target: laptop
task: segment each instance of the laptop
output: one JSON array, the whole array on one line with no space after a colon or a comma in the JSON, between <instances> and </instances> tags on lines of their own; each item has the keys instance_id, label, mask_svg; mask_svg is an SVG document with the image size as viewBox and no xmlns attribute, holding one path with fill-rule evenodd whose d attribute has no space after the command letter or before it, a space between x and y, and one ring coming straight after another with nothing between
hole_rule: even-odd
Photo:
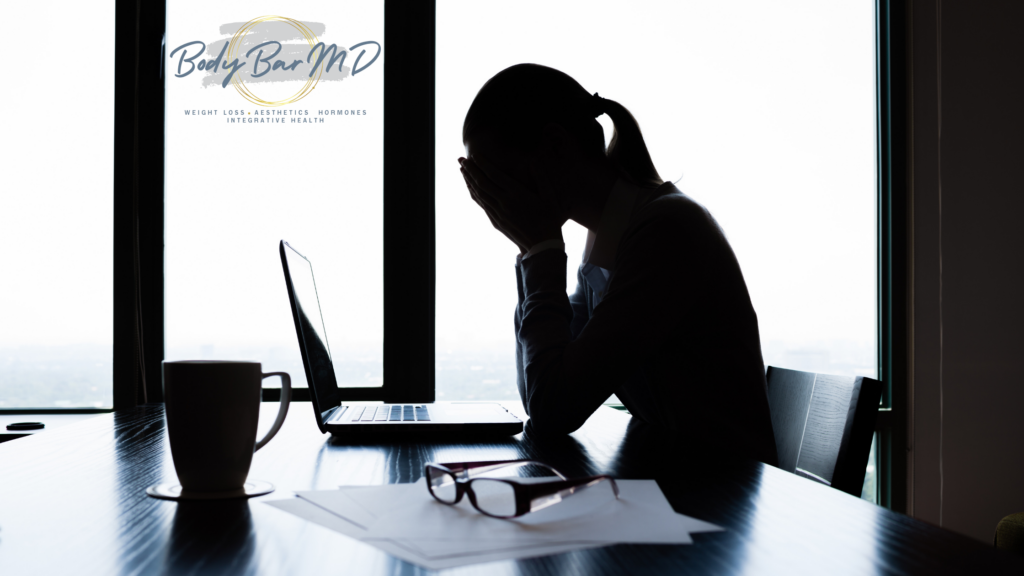
<instances>
[{"instance_id":1,"label":"laptop","mask_svg":"<svg viewBox=\"0 0 1024 576\"><path fill-rule=\"evenodd\" d=\"M317 423L321 431L337 436L406 435L410 436L436 432L469 436L484 435L513 435L523 431L523 422L497 403L479 402L465 403L395 404L341 404L341 391L337 382L310 261L282 239L280 243L280 255L312 404Z\"/></svg>"}]
</instances>

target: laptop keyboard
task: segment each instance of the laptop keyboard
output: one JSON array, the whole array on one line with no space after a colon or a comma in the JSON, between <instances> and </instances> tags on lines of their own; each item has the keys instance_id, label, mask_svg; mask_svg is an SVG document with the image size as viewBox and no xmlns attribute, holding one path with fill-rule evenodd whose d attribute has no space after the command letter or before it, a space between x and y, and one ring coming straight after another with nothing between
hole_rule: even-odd
<instances>
[{"instance_id":1,"label":"laptop keyboard","mask_svg":"<svg viewBox=\"0 0 1024 576\"><path fill-rule=\"evenodd\" d=\"M330 420L334 421L365 422L381 422L385 421L392 422L430 421L429 411L425 405L386 405L374 406L346 406Z\"/></svg>"}]
</instances>

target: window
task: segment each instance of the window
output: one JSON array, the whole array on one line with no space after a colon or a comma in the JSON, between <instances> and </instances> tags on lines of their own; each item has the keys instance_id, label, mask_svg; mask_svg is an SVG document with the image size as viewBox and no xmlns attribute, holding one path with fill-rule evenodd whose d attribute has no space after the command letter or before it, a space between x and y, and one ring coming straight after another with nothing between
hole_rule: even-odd
<instances>
[{"instance_id":1,"label":"window","mask_svg":"<svg viewBox=\"0 0 1024 576\"><path fill-rule=\"evenodd\" d=\"M63 70L62 81L82 85L72 112L38 69L28 71L43 90L0 96L18 114L10 118L3 152L0 221L9 267L21 275L0 287L0 408L134 405L130 363L135 303L120 296L136 290L125 209L138 197L142 260L139 284L149 398L158 400L162 358L247 358L303 380L275 244L285 237L314 261L333 355L346 398L422 402L438 399L516 399L512 324L515 251L467 199L455 168L463 115L482 82L507 65L531 60L564 69L589 88L628 106L641 122L660 172L709 208L723 226L741 262L760 321L765 363L799 369L875 376L880 365L887 389L871 459L878 479L865 487L899 510L900 469L902 380L902 250L901 15L884 2L832 3L539 3L366 3L340 8L309 2L242 35L242 45L279 27L286 53L305 51L311 35L354 52L342 65L356 67L355 43L380 42L380 57L357 76L319 83L299 100L292 80L220 88L203 69L183 77L171 52L194 39L218 47L258 13L247 6L175 2L120 6L115 24L114 4L66 4L46 14L55 31L94 30L92 65ZM256 123L282 110L307 111L321 123ZM582 252L584 231L570 222L564 232L572 260ZM62 170L54 170L41 152L71 143ZM140 69L113 68L115 32L119 58L139 56ZM161 68L143 65L163 36L165 45ZM28 4L14 8L20 22L43 15ZM19 47L33 40L15 29L4 41ZM261 105L292 97L286 106Z\"/></svg>"},{"instance_id":2,"label":"window","mask_svg":"<svg viewBox=\"0 0 1024 576\"><path fill-rule=\"evenodd\" d=\"M765 364L823 373L876 376L876 197L875 15L873 2L804 2L630 2L628 10L589 2L439 2L437 8L437 110L436 122L437 298L436 378L438 399L516 399L513 321L516 293L513 263L517 249L494 229L466 193L455 160L464 153L461 137L462 120L478 89L499 70L522 61L548 65L570 74L589 90L626 105L639 121L660 174L709 209L724 229L739 260L758 316ZM571 221L564 231L570 262L567 287L572 292L586 231ZM611 136L611 121L601 116L607 139Z\"/></svg>"},{"instance_id":3,"label":"window","mask_svg":"<svg viewBox=\"0 0 1024 576\"><path fill-rule=\"evenodd\" d=\"M6 115L0 163L0 241L4 247L4 275L0 293L0 408L107 408L112 407L113 285L114 33L114 2L60 2L58 6L24 2L4 7L10 22L45 22L48 38L78 38L82 30L89 30L89 64L60 66L28 65L18 67L18 80L0 92L0 108L10 112ZM57 41L39 42L39 28L18 24L5 31L2 41L5 52L18 55L31 46L33 63L67 62L66 45ZM75 92L69 101L68 86Z\"/></svg>"},{"instance_id":4,"label":"window","mask_svg":"<svg viewBox=\"0 0 1024 576\"><path fill-rule=\"evenodd\" d=\"M339 385L350 387L380 387L383 381L383 65L383 1L336 5L319 2L289 3L283 16L259 18L247 4L177 0L167 4L166 60L165 277L166 352L169 359L231 359L260 361L265 371L287 371L296 387L307 386L278 253L278 242L283 238L312 261ZM234 76L222 63L237 58L241 65ZM336 63L331 46L350 52ZM328 52L319 67L315 66L322 51ZM262 50L267 62L256 64Z\"/></svg>"}]
</instances>

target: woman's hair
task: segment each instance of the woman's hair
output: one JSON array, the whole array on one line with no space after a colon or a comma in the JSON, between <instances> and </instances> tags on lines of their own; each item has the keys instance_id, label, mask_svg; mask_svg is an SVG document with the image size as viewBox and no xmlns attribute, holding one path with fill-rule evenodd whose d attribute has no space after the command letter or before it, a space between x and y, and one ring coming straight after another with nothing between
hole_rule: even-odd
<instances>
[{"instance_id":1,"label":"woman's hair","mask_svg":"<svg viewBox=\"0 0 1024 576\"><path fill-rule=\"evenodd\" d=\"M578 141L585 154L606 156L624 176L640 185L659 185L663 182L654 166L637 122L627 109L618 103L589 93L573 78L555 69L535 64L520 64L505 69L493 77L481 88L466 115L463 130L463 142L486 134L516 149L530 151L539 142L542 130L550 123L557 124ZM607 113L615 126L610 145L605 150L603 129L595 118Z\"/></svg>"}]
</instances>

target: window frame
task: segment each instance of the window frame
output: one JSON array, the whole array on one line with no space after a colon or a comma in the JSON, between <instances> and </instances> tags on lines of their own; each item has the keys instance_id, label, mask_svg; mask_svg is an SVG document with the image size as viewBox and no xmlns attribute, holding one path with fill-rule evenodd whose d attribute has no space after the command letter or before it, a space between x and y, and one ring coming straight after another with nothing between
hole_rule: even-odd
<instances>
[{"instance_id":1,"label":"window frame","mask_svg":"<svg viewBox=\"0 0 1024 576\"><path fill-rule=\"evenodd\" d=\"M162 78L163 66L156 66L156 57L163 64L163 34L166 11L163 3L147 3L116 0L115 61L132 63L132 67L115 75L114 172L114 312L113 381L115 410L131 408L140 403L163 401L160 363L164 357L163 310L163 160L164 119L162 114L138 114L142 105L151 110L164 110L164 98Z\"/></svg>"},{"instance_id":2,"label":"window frame","mask_svg":"<svg viewBox=\"0 0 1024 576\"><path fill-rule=\"evenodd\" d=\"M878 376L883 384L883 395L876 426L879 504L896 511L907 512L908 484L907 422L910 410L908 390L908 241L908 202L907 169L909 148L907 144L907 64L906 43L909 5L902 0L876 0L876 43L878 246L877 348Z\"/></svg>"}]
</instances>

